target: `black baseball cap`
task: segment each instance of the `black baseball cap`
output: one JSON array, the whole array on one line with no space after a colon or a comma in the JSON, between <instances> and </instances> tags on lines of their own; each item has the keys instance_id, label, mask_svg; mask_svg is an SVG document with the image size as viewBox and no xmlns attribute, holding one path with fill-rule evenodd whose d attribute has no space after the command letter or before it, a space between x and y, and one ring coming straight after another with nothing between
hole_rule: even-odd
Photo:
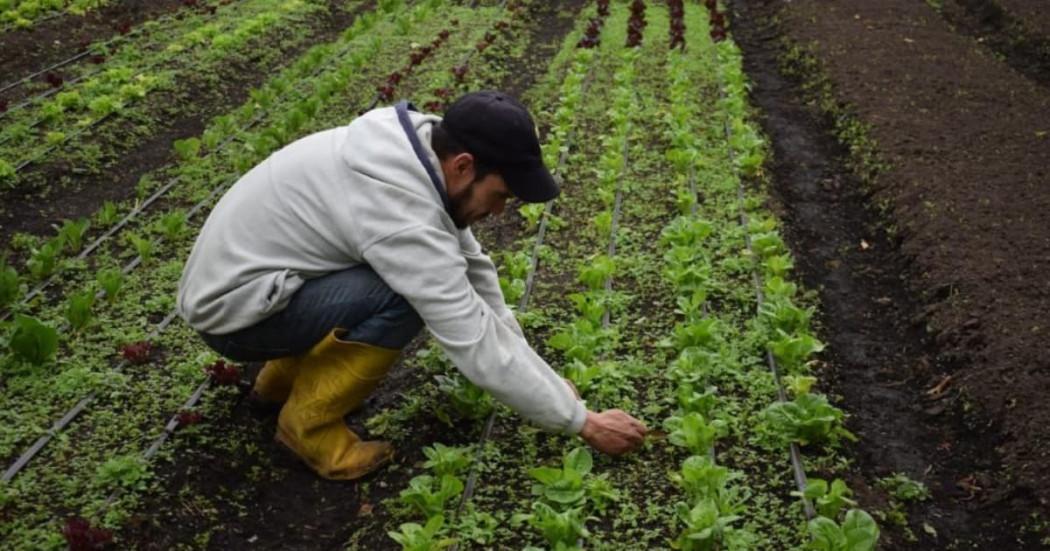
<instances>
[{"instance_id":1,"label":"black baseball cap","mask_svg":"<svg viewBox=\"0 0 1050 551\"><path fill-rule=\"evenodd\" d=\"M546 202L559 196L560 190L552 175L543 162L537 128L527 109L512 96L498 91L480 91L466 94L455 101L445 112L442 125L448 133L458 141L479 161L499 171L513 195L526 202Z\"/></svg>"}]
</instances>

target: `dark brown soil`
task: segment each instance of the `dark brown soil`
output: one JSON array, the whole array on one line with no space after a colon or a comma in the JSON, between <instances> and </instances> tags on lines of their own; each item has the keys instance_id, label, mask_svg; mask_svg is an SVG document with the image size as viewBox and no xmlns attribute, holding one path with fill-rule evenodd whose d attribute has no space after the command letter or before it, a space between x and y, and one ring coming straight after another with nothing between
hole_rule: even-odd
<instances>
[{"instance_id":1,"label":"dark brown soil","mask_svg":"<svg viewBox=\"0 0 1050 551\"><path fill-rule=\"evenodd\" d=\"M103 124L95 133L101 133L111 126L124 143L116 144L103 160L104 165L97 173L75 174L67 163L53 162L31 170L43 186L25 186L0 192L0 241L9 242L13 233L22 232L50 236L54 224L61 224L62 220L90 216L106 201L118 201L132 197L141 176L172 163L175 159L171 144L174 140L201 134L206 121L235 107L247 99L249 90L268 79L280 66L270 65L260 72L258 59L251 56L229 62L218 73L188 76L180 89L150 97L151 112L144 116L159 125L143 136L121 121ZM310 37L278 53L285 64L290 62L311 45L331 40L350 24L356 14L339 9L343 2L332 0L328 15L315 23ZM62 178L69 178L70 186L59 186ZM359 10L371 10L371 3L364 3ZM104 231L103 227L91 231Z\"/></svg>"},{"instance_id":2,"label":"dark brown soil","mask_svg":"<svg viewBox=\"0 0 1050 551\"><path fill-rule=\"evenodd\" d=\"M823 336L830 343L829 372L858 435L858 479L851 481L865 501L875 506L886 497L866 486L895 470L929 484L933 500L910 507L911 526L919 541L907 544L901 530L890 527L885 549L1036 549L1038 537L1025 531L1032 513L1046 518L1050 486L1050 467L1045 450L1050 440L1050 406L1043 395L1050 384L1050 365L1042 354L1050 296L1046 271L1050 266L1049 196L1041 191L1050 161L1045 140L1050 103L1045 90L995 57L970 37L957 33L925 2L803 1L736 1L735 27L774 148L773 181L780 204L804 279L821 293ZM783 39L809 47L822 64L838 99L866 124L880 156L891 165L866 185L844 169L848 150L828 137L828 120L804 104L798 83L784 79L777 70ZM938 532L935 538L923 530L923 522ZM779 26L766 26L767 18L776 15Z\"/></svg>"},{"instance_id":3,"label":"dark brown soil","mask_svg":"<svg viewBox=\"0 0 1050 551\"><path fill-rule=\"evenodd\" d=\"M236 433L238 441L259 449L254 455L231 453L223 443L185 450L172 464L160 466L158 494L146 498L141 514L130 523L122 537L124 544L139 549L168 549L181 545L204 548L303 549L342 549L351 535L360 530L369 530L367 549L397 549L397 545L379 528L390 513L378 505L384 499L398 495L423 459L422 448L437 441L455 445L477 442L477 423L469 422L450 428L427 414L417 415L408 437L393 443L399 452L393 464L359 482L331 482L320 479L272 440L277 416L254 413L244 400L231 405L225 417L207 421L211 432L218 440L223 433ZM510 60L511 72L543 70L557 48L533 47L559 42L572 26L572 17L583 1L571 1L565 18L545 2L532 3L537 8L527 60ZM362 423L381 408L403 400L402 393L421 384L429 375L398 364L362 410L348 417L349 426L368 439ZM521 226L520 217L509 209L504 215L483 221L473 229L487 250L500 251L514 241ZM531 83L538 76L517 74L518 82ZM406 356L414 353L420 345L419 339L406 349ZM194 543L200 534L210 534L205 543ZM522 90L507 86L516 94ZM180 496L174 504L171 496Z\"/></svg>"},{"instance_id":4,"label":"dark brown soil","mask_svg":"<svg viewBox=\"0 0 1050 551\"><path fill-rule=\"evenodd\" d=\"M41 22L29 29L9 31L0 35L0 74L5 75L0 81L0 85L5 85L77 54L90 44L104 41L118 34L122 25L130 25L132 29L141 23L183 8L183 0L124 0L87 13L83 16L67 15Z\"/></svg>"},{"instance_id":5,"label":"dark brown soil","mask_svg":"<svg viewBox=\"0 0 1050 551\"><path fill-rule=\"evenodd\" d=\"M944 4L941 10L942 16L960 32L967 34L999 56L1015 70L1044 86L1050 86L1050 13L1046 9L1046 3L1036 0L955 0Z\"/></svg>"}]
</instances>

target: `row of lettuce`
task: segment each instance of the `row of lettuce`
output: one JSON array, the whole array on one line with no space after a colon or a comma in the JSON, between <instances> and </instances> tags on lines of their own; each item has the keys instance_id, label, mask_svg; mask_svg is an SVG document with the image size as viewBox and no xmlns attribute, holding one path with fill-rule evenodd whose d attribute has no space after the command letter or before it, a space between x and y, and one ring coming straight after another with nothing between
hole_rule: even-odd
<instances>
[{"instance_id":1,"label":"row of lettuce","mask_svg":"<svg viewBox=\"0 0 1050 551\"><path fill-rule=\"evenodd\" d=\"M748 549L803 545L815 549L860 551L874 549L880 531L869 514L857 508L844 481L812 478L792 493L788 447L801 446L813 471L836 472L835 447L852 436L842 426L844 414L816 391L811 359L822 347L808 326L814 310L799 305L798 287L788 281L793 261L759 195L745 188L743 179L759 177L765 158L764 145L747 116L746 86L737 49L725 36L725 18L713 5L707 18L697 6L671 2L669 18L656 5L615 5L610 29L625 25L629 49L604 50L617 59L605 65L612 87L596 92L603 98L598 155L580 160L591 186L565 189L591 196L558 199L567 212L555 217L548 206L526 206L521 213L527 228L544 219L557 231L565 216L590 224L571 231L602 247L581 259L575 276L584 289L569 296L568 318L553 326L546 344L563 358L558 367L592 406L627 406L631 388L660 377L672 410L661 424L668 442L685 454L670 478L678 489L673 503L647 518L653 536L637 545L668 544L680 549ZM389 534L406 549L428 549L460 544L497 545L534 539L496 529L501 522L531 526L551 550L609 546L608 534L593 536L588 521L616 531L620 521L604 518L612 503L640 498L629 485L617 486L623 464L604 474L595 473L595 461L584 448L568 448L555 436L545 455L527 443L535 434L525 428L526 441L482 442L474 449L436 445L427 451L429 473L413 479L400 496L401 506L422 516L422 522L408 522ZM653 257L638 257L632 235L617 235L620 201L645 200L644 183L631 183L630 162L652 169L661 153L675 175L669 189L681 214L668 221L661 233L663 273L680 317L660 344L671 353L666 369L638 369L630 353L651 352L624 335L633 301L646 301L612 289L613 276L631 278L630 270ZM532 484L532 502L506 519L498 509L483 511L481 503L515 504L506 488L494 488L495 499L455 505L464 490L463 472L472 453L509 485L508 470L522 465ZM578 116L574 109L589 67L604 67L591 50L580 50L565 78L544 151L549 163L562 168ZM424 359L438 375L441 405L433 405L448 420L450 413L482 422L492 414L492 400L440 361L432 348ZM502 258L503 288L508 304L518 304L537 262L569 260L534 246L528 241ZM670 23L668 46L664 82L635 82L635 62L653 52L633 49L642 45L647 11L651 20ZM631 124L661 125L665 149L630 160ZM604 18L588 22L579 43L591 46L624 37L622 30L597 36ZM548 312L518 312L525 326L549 326ZM778 396L779 376L770 370L766 354L783 373L790 400ZM439 457L455 458L455 474L437 466ZM662 105L638 98L664 93ZM558 458L558 466L529 466L530 461L546 462ZM625 243L626 256L616 257L614 244ZM793 507L781 498L789 493L799 499ZM668 412L666 405L653 405L651 412ZM625 188L640 195L621 199ZM652 469L645 462L627 468ZM660 535L671 523L673 536Z\"/></svg>"}]
</instances>

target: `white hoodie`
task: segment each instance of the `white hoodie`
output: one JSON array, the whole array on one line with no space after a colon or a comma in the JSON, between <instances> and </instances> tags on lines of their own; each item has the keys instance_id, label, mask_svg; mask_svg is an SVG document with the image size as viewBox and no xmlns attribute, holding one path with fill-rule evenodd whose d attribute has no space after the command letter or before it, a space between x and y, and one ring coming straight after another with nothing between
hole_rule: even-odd
<instances>
[{"instance_id":1,"label":"white hoodie","mask_svg":"<svg viewBox=\"0 0 1050 551\"><path fill-rule=\"evenodd\" d=\"M495 267L469 230L457 230L399 122L393 107L372 110L346 126L311 134L285 147L245 174L220 200L205 223L186 264L179 284L178 311L195 330L222 335L252 326L284 308L305 280L366 263L397 293L406 298L459 370L469 379L520 414L548 430L577 434L583 426L587 410L561 378L532 350L502 296ZM439 117L412 112L410 118L440 179L442 172L437 158L429 146L431 130Z\"/></svg>"}]
</instances>

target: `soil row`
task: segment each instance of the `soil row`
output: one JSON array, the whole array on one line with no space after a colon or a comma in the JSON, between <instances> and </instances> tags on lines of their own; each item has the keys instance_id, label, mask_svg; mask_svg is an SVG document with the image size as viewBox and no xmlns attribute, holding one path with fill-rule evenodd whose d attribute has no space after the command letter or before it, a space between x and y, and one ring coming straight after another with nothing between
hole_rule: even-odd
<instances>
[{"instance_id":1,"label":"soil row","mask_svg":"<svg viewBox=\"0 0 1050 551\"><path fill-rule=\"evenodd\" d=\"M778 61L801 80L806 99L821 110L849 151L821 142L809 151L790 128L766 125L771 135L782 140L777 147L782 178L781 196L794 224L794 241L815 247L807 274L821 283L830 319L852 323L825 327L830 339L853 343L834 358L845 366L839 384L862 440L880 443L864 449L860 466L884 474L895 468L926 479L936 499L911 526L940 526L940 536L919 532L924 548L954 540L977 547L1037 539L1024 531L1040 524L1026 518L1050 499L1050 467L1044 452L1050 440L1050 407L1041 394L1050 382L1050 365L1040 352L1046 333L1050 291L1045 273L1050 266L1050 228L1044 221L1050 198L1041 191L1050 163L1046 154L1050 99L1039 84L1008 66L980 43L949 25L929 2L825 2L812 0L792 3L739 2L735 24L750 34L749 69L768 72ZM758 79L762 104L798 123L811 115L786 98L800 90L779 78ZM841 172L841 164L824 162L840 155L863 176L863 183ZM869 280L882 283L859 294L870 302L842 298ZM859 257L873 247L888 249L880 265ZM877 207L882 227L867 226L869 207ZM833 209L861 217L855 220L814 210ZM854 303L869 317L842 315ZM893 407L905 410L894 422ZM792 171L783 164L801 163ZM779 26L766 25L775 16Z\"/></svg>"}]
</instances>

